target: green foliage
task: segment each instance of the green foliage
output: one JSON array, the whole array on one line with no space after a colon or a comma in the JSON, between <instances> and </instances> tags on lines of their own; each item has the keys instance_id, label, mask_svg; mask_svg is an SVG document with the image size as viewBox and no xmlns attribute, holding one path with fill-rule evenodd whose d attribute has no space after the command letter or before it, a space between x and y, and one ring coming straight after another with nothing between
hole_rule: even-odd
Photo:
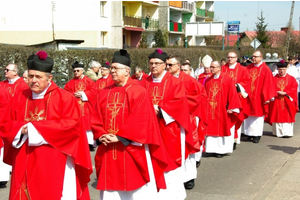
<instances>
[{"instance_id":1,"label":"green foliage","mask_svg":"<svg viewBox=\"0 0 300 200\"><path fill-rule=\"evenodd\" d=\"M168 43L168 32L166 31L163 32L161 29L158 29L158 30L154 32L154 35L155 47L166 47Z\"/></svg>"},{"instance_id":2,"label":"green foliage","mask_svg":"<svg viewBox=\"0 0 300 200\"><path fill-rule=\"evenodd\" d=\"M257 35L257 39L261 42L261 46L264 48L268 48L271 46L269 45L268 44L268 43L270 39L268 33L267 35L267 31L266 28L268 24L265 24L265 18L263 16L263 11L261 11L261 15L262 16L258 17L259 22L257 23L256 24L256 30L255 28Z\"/></svg>"}]
</instances>

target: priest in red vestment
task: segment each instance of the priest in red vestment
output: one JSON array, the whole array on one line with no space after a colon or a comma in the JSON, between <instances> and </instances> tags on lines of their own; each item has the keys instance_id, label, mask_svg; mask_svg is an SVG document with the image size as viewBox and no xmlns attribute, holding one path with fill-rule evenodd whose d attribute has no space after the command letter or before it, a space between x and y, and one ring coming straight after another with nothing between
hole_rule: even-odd
<instances>
[{"instance_id":1,"label":"priest in red vestment","mask_svg":"<svg viewBox=\"0 0 300 200\"><path fill-rule=\"evenodd\" d=\"M216 153L217 158L223 157L227 153L232 153L233 149L234 137L234 125L237 119L237 115L240 111L241 107L240 99L239 99L233 79L223 72L221 72L221 65L219 61L213 61L211 64L211 68L213 76L207 79L205 86L208 96L207 117L208 121L208 125L206 129L206 138L205 149L207 153Z\"/></svg>"},{"instance_id":2,"label":"priest in red vestment","mask_svg":"<svg viewBox=\"0 0 300 200\"><path fill-rule=\"evenodd\" d=\"M5 74L6 80L0 82L0 86L1 86L5 87L12 97L13 97L22 92L23 90L28 89L28 85L27 84L24 80L23 78L19 77L18 72L19 72L19 68L17 64L13 63L9 64L8 64L5 69Z\"/></svg>"},{"instance_id":3,"label":"priest in red vestment","mask_svg":"<svg viewBox=\"0 0 300 200\"><path fill-rule=\"evenodd\" d=\"M8 120L9 116L7 115L6 114L10 104L11 99L11 95L8 92L4 87L0 86L0 129L1 127L1 123L2 125L8 122ZM2 139L0 136L0 188L5 188L8 181L9 181L11 166L8 165L3 162L4 144ZM0 130L0 134L2 132L1 128Z\"/></svg>"},{"instance_id":4,"label":"priest in red vestment","mask_svg":"<svg viewBox=\"0 0 300 200\"><path fill-rule=\"evenodd\" d=\"M135 74L131 76L132 79L136 79L140 81L148 77L148 74L147 74L143 71L142 70L140 67L135 67Z\"/></svg>"},{"instance_id":5,"label":"priest in red vestment","mask_svg":"<svg viewBox=\"0 0 300 200\"><path fill-rule=\"evenodd\" d=\"M270 69L266 64L267 63L262 62L262 55L260 51L255 51L252 56L253 63L247 66L247 71L250 76L250 85L249 96L250 100L248 118L244 122L244 126L245 130L244 131L245 135L247 135L249 140L253 139L253 143L259 143L261 137L263 133L264 117L268 112L268 104L272 98L276 96L277 93L274 87L273 78L272 73Z\"/></svg>"},{"instance_id":6,"label":"priest in red vestment","mask_svg":"<svg viewBox=\"0 0 300 200\"><path fill-rule=\"evenodd\" d=\"M205 114L199 107L206 107L206 92L203 86L193 78L182 71L181 70L180 61L179 56L169 55L166 62L167 67L167 71L175 77L182 81L185 89L188 104L189 108L190 120L190 131L186 131L185 140L185 159L184 163L185 175L184 184L186 189L192 189L194 186L194 181L197 177L196 160L196 153L200 152L200 148L204 141L204 133L199 135L198 128L198 124L201 119L200 123L204 124L202 120Z\"/></svg>"},{"instance_id":7,"label":"priest in red vestment","mask_svg":"<svg viewBox=\"0 0 300 200\"><path fill-rule=\"evenodd\" d=\"M241 126L244 120L244 119L248 117L249 109L249 103L250 99L248 94L250 89L250 77L248 72L246 68L240 65L237 61L238 58L236 53L234 52L229 52L227 56L227 62L226 64L222 66L222 70L221 71L228 74L233 80L237 90L240 99L242 104L242 108L243 108L240 113L239 113L237 122L235 125L235 138L234 149L236 148L236 144L240 144L241 132Z\"/></svg>"},{"instance_id":8,"label":"priest in red vestment","mask_svg":"<svg viewBox=\"0 0 300 200\"><path fill-rule=\"evenodd\" d=\"M107 86L111 85L112 83L113 85L113 81L110 73L110 64L109 62L105 62L102 66L101 69L101 73L102 77L96 81L96 88L98 91L98 92L103 89Z\"/></svg>"},{"instance_id":9,"label":"priest in red vestment","mask_svg":"<svg viewBox=\"0 0 300 200\"><path fill-rule=\"evenodd\" d=\"M204 86L207 79L212 76L211 69L210 71L210 66L206 66L205 68L204 66L204 73L203 73L199 75L197 80Z\"/></svg>"},{"instance_id":10,"label":"priest in red vestment","mask_svg":"<svg viewBox=\"0 0 300 200\"><path fill-rule=\"evenodd\" d=\"M112 63L110 67L112 78L115 83L99 91L97 98L96 109L93 115L92 126L95 139L99 145L95 156L95 162L96 172L98 179L97 187L100 191L100 199L104 200L125 199L138 200L146 198L149 199L157 199L157 189L166 188L163 173L167 166L164 148L155 115L154 110L147 92L137 81L133 81L130 77L130 56L127 51L122 49L114 54Z\"/></svg>"},{"instance_id":11,"label":"priest in red vestment","mask_svg":"<svg viewBox=\"0 0 300 200\"><path fill-rule=\"evenodd\" d=\"M53 66L53 60L47 56L46 52L41 51L34 55L30 55L27 61L28 71L28 82L30 89L24 91L13 99L10 113L11 121L3 126L1 128L5 146L4 161L12 166L11 183L10 194L9 199L38 199L49 200L72 199L90 199L88 188L89 177L92 171L92 167L89 150L87 146L86 136L82 125L80 109L76 100L71 94L60 88L53 82L51 73Z\"/></svg>"},{"instance_id":12,"label":"priest in red vestment","mask_svg":"<svg viewBox=\"0 0 300 200\"><path fill-rule=\"evenodd\" d=\"M279 137L293 137L293 129L295 120L295 116L298 110L298 103L297 94L298 84L295 78L287 73L287 63L282 60L281 62L277 63L278 73L273 79L275 88L278 94L275 96L275 100L271 101L269 107L269 120L272 124L273 130L273 134Z\"/></svg>"},{"instance_id":13,"label":"priest in red vestment","mask_svg":"<svg viewBox=\"0 0 300 200\"><path fill-rule=\"evenodd\" d=\"M168 171L165 175L167 186L167 190L160 190L159 195L159 199L183 199L187 196L183 184L184 182L184 171L183 166L185 158L185 132L190 130L190 121L189 110L184 86L180 79L173 77L169 72L165 71L166 65L167 54L160 49L157 49L149 55L149 64L151 76L141 81L141 85L145 87L152 101L157 117L162 137L168 152Z\"/></svg>"},{"instance_id":14,"label":"priest in red vestment","mask_svg":"<svg viewBox=\"0 0 300 200\"><path fill-rule=\"evenodd\" d=\"M87 137L90 150L94 152L94 149L93 144L94 146L93 134L91 130L91 126L90 124L91 118L91 114L95 104L95 100L97 93L95 82L91 79L83 74L84 70L84 65L76 61L72 66L72 67L74 71L74 78L69 81L65 86L64 89L74 95L76 98L80 107L84 128L86 132Z\"/></svg>"}]
</instances>

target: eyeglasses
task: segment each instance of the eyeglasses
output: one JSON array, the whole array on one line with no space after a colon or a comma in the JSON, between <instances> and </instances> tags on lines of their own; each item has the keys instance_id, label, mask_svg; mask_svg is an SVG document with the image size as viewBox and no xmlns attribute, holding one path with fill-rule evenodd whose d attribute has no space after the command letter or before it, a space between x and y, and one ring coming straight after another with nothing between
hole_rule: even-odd
<instances>
[{"instance_id":1,"label":"eyeglasses","mask_svg":"<svg viewBox=\"0 0 300 200\"><path fill-rule=\"evenodd\" d=\"M219 67L214 66L210 66L210 68L214 68L212 69L217 68Z\"/></svg>"},{"instance_id":2,"label":"eyeglasses","mask_svg":"<svg viewBox=\"0 0 300 200\"><path fill-rule=\"evenodd\" d=\"M181 71L190 71L187 69L181 69Z\"/></svg>"},{"instance_id":3,"label":"eyeglasses","mask_svg":"<svg viewBox=\"0 0 300 200\"><path fill-rule=\"evenodd\" d=\"M252 58L255 58L260 57L262 56L257 56L253 55Z\"/></svg>"},{"instance_id":4,"label":"eyeglasses","mask_svg":"<svg viewBox=\"0 0 300 200\"><path fill-rule=\"evenodd\" d=\"M11 71L15 71L16 70L6 69L5 68L5 72Z\"/></svg>"},{"instance_id":5,"label":"eyeglasses","mask_svg":"<svg viewBox=\"0 0 300 200\"><path fill-rule=\"evenodd\" d=\"M167 66L172 67L174 65L179 64L177 63L173 63L175 64L168 63L170 64L166 64Z\"/></svg>"},{"instance_id":6,"label":"eyeglasses","mask_svg":"<svg viewBox=\"0 0 300 200\"><path fill-rule=\"evenodd\" d=\"M154 62L149 62L150 67L151 66L153 65L157 66L163 64L165 62L156 62L152 63Z\"/></svg>"},{"instance_id":7,"label":"eyeglasses","mask_svg":"<svg viewBox=\"0 0 300 200\"><path fill-rule=\"evenodd\" d=\"M81 71L79 70L74 70L74 73L77 72Z\"/></svg>"},{"instance_id":8,"label":"eyeglasses","mask_svg":"<svg viewBox=\"0 0 300 200\"><path fill-rule=\"evenodd\" d=\"M235 58L237 57L232 57L228 56L227 59L230 59Z\"/></svg>"},{"instance_id":9,"label":"eyeglasses","mask_svg":"<svg viewBox=\"0 0 300 200\"><path fill-rule=\"evenodd\" d=\"M120 68L114 67L110 67L110 70L113 71L113 70L118 71L122 69L125 69L125 67Z\"/></svg>"}]
</instances>

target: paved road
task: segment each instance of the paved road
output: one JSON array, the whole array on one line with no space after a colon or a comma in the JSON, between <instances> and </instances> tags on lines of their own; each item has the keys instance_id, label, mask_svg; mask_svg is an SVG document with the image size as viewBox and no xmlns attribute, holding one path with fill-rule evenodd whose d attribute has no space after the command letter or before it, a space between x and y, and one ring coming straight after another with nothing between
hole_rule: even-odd
<instances>
[{"instance_id":1,"label":"paved road","mask_svg":"<svg viewBox=\"0 0 300 200\"><path fill-rule=\"evenodd\" d=\"M186 200L236 200L246 200L277 199L276 197L268 195L272 192L281 178L289 172L291 163L298 152L300 145L300 123L296 123L294 127L294 137L288 139L284 138L278 138L272 135L271 126L265 123L264 131L264 135L258 145L248 141L244 136L241 143L233 153L222 158L216 158L212 156L203 154L201 165L198 169L198 177L196 180L196 184L194 189L187 191L187 196ZM95 173L93 173L89 185L91 197L92 200L99 200L99 192L95 188L96 184ZM8 199L9 188L0 189L0 200ZM296 121L300 122L300 112L296 117ZM94 151L90 154L94 159ZM300 176L300 167L299 174Z\"/></svg>"}]
</instances>

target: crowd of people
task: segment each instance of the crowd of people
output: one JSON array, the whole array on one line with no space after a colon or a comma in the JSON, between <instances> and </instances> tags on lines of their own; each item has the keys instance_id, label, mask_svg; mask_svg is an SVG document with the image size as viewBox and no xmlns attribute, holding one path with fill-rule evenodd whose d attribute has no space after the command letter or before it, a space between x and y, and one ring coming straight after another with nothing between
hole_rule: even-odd
<instances>
[{"instance_id":1,"label":"crowd of people","mask_svg":"<svg viewBox=\"0 0 300 200\"><path fill-rule=\"evenodd\" d=\"M194 72L189 59L182 60L178 55L169 55L158 48L148 56L150 74L145 73L138 65L131 73L131 58L126 50L122 49L114 53L112 61L101 64L95 61L91 62L88 71L84 74L84 65L76 61L73 65L74 77L61 89L52 80L53 59L41 50L27 59L27 69L20 78L18 65L11 63L5 67L5 81L0 82L0 146L1 150L0 173L0 187L6 187L7 181L11 181L9 199L65 199L90 199L88 185L93 170L90 151L95 151L95 171L97 179L97 188L100 192L100 199L105 200L164 199L181 200L186 198L186 189L193 189L201 161L202 152L212 154L219 158L234 151L241 142L241 131L254 143L259 143L263 133L264 121L273 126L273 134L279 137L292 137L295 118L298 108L299 76L295 77L294 62L292 57L276 63L277 71L272 73L269 67L262 61L263 57L260 51L254 52L246 67L238 62L237 52L228 52L227 59L220 61L216 60L207 55L199 59L199 66Z\"/></svg>"}]
</instances>

